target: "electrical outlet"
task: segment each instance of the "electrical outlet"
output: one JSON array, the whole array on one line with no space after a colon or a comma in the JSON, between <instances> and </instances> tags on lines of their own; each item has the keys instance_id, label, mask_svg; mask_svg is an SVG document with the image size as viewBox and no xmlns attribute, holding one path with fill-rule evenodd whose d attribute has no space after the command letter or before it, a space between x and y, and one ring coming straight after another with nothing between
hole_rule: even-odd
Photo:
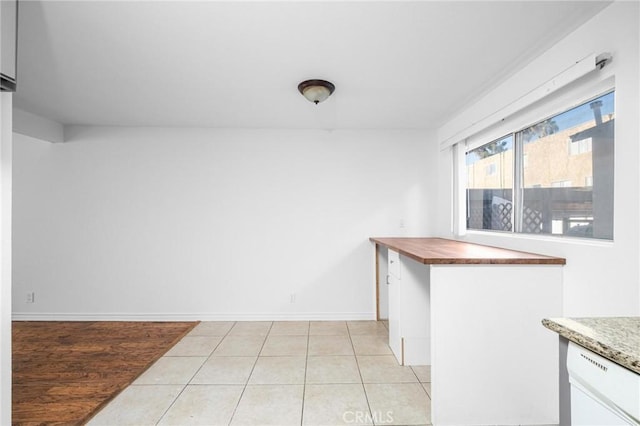
<instances>
[{"instance_id":1,"label":"electrical outlet","mask_svg":"<svg viewBox=\"0 0 640 426\"><path fill-rule=\"evenodd\" d=\"M28 292L26 296L26 303L35 303L35 292Z\"/></svg>"},{"instance_id":2,"label":"electrical outlet","mask_svg":"<svg viewBox=\"0 0 640 426\"><path fill-rule=\"evenodd\" d=\"M296 301L296 293L292 293L291 295L290 293L290 303L295 303Z\"/></svg>"}]
</instances>

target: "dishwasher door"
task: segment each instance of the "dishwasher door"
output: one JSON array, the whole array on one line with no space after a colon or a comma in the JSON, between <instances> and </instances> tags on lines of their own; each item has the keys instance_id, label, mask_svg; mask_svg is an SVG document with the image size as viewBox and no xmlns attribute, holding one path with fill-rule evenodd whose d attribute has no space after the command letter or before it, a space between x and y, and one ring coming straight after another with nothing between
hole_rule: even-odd
<instances>
[{"instance_id":1,"label":"dishwasher door","mask_svg":"<svg viewBox=\"0 0 640 426\"><path fill-rule=\"evenodd\" d=\"M570 341L567 356L567 365L571 390L571 423L575 426L613 426L640 425L640 375L633 372Z\"/></svg>"},{"instance_id":2,"label":"dishwasher door","mask_svg":"<svg viewBox=\"0 0 640 426\"><path fill-rule=\"evenodd\" d=\"M575 383L571 383L571 420L573 426L626 426L634 424L624 419L604 405L593 395L580 386Z\"/></svg>"}]
</instances>

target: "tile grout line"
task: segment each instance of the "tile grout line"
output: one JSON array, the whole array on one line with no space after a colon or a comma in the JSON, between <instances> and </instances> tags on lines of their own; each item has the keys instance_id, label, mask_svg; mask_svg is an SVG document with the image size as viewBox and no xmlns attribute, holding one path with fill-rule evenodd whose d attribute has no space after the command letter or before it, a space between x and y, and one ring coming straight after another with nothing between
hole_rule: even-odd
<instances>
[{"instance_id":1,"label":"tile grout line","mask_svg":"<svg viewBox=\"0 0 640 426\"><path fill-rule=\"evenodd\" d=\"M307 331L307 343L305 361L305 369L303 383L303 388L302 403L301 412L300 425L303 426L304 416L304 411L306 391L306 386L307 374L309 354L310 331L311 321L309 321Z\"/></svg>"},{"instance_id":2,"label":"tile grout line","mask_svg":"<svg viewBox=\"0 0 640 426\"><path fill-rule=\"evenodd\" d=\"M159 419L156 423L156 426L160 424L166 415L169 411L175 404L180 397L184 392L194 378L202 368L212 355L220 344L227 336L233 327L235 326L236 322L234 323L216 345L209 355L198 369L194 373L188 381L183 387L182 389L163 413ZM210 337L219 337L217 336L207 336Z\"/></svg>"},{"instance_id":3,"label":"tile grout line","mask_svg":"<svg viewBox=\"0 0 640 426\"><path fill-rule=\"evenodd\" d=\"M356 355L355 347L353 343L351 335L351 331L349 327L347 321L347 328L349 339L351 343L354 354L355 361L358 369L358 373L360 377L360 381L367 405L369 411L369 415L372 421L372 424L374 424L372 412L368 396L364 384L364 380L361 372L357 354Z\"/></svg>"},{"instance_id":4,"label":"tile grout line","mask_svg":"<svg viewBox=\"0 0 640 426\"><path fill-rule=\"evenodd\" d=\"M413 366L409 366L411 370L416 378L421 387L427 396L430 406L431 404L431 399L432 401L431 395L427 391L424 385L424 383L432 383L430 382L422 382L420 379L420 378L414 369Z\"/></svg>"},{"instance_id":5,"label":"tile grout line","mask_svg":"<svg viewBox=\"0 0 640 426\"><path fill-rule=\"evenodd\" d=\"M261 353L266 343L266 341L273 327L274 321L271 321L271 324L265 336L255 361L248 376L242 391L230 418L228 425L230 426L236 413L243 396L248 386L248 384L255 369L255 367L260 357L260 353Z\"/></svg>"},{"instance_id":6,"label":"tile grout line","mask_svg":"<svg viewBox=\"0 0 640 426\"><path fill-rule=\"evenodd\" d=\"M422 381L421 383L420 379L417 374L413 367L414 366L409 366L409 367L416 378L418 383L422 385Z\"/></svg>"}]
</instances>

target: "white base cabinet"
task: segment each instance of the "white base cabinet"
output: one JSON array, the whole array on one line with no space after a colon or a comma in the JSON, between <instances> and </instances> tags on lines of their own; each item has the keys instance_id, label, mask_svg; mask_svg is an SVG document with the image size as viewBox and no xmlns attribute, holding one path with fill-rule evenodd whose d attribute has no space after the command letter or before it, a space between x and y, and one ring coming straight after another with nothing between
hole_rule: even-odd
<instances>
[{"instance_id":1,"label":"white base cabinet","mask_svg":"<svg viewBox=\"0 0 640 426\"><path fill-rule=\"evenodd\" d=\"M401 365L430 365L430 305L429 266L421 264L394 251L389 249L388 262L388 274L387 278L389 306L389 344L396 358Z\"/></svg>"}]
</instances>

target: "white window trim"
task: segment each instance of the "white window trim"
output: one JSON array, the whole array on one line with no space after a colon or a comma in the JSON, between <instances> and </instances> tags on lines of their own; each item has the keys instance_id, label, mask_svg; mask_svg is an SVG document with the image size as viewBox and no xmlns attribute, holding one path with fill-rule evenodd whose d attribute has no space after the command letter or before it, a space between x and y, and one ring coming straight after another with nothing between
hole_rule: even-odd
<instances>
[{"instance_id":1,"label":"white window trim","mask_svg":"<svg viewBox=\"0 0 640 426\"><path fill-rule=\"evenodd\" d=\"M585 238L566 236L531 234L500 231L483 230L469 229L471 230L466 230L464 235L471 236L498 238L502 238L548 242L559 243L565 243L571 245L576 245L600 247L613 247L614 243L614 240L609 240Z\"/></svg>"},{"instance_id":2,"label":"white window trim","mask_svg":"<svg viewBox=\"0 0 640 426\"><path fill-rule=\"evenodd\" d=\"M453 185L453 207L452 211L453 215L453 228L452 230L454 235L460 237L465 235L467 230L466 221L466 196L467 176L466 161L465 157L466 151L466 143L462 142L452 146L452 151L453 165L452 169L453 173L452 179Z\"/></svg>"}]
</instances>

